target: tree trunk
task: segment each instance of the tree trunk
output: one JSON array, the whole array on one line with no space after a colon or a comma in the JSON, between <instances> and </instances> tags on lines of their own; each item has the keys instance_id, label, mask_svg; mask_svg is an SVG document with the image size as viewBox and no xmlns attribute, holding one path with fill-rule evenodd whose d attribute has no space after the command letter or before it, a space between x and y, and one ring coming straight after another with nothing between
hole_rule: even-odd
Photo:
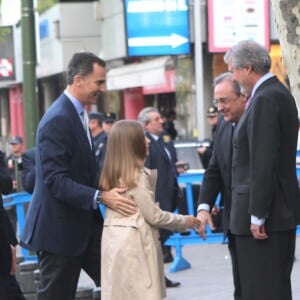
<instances>
[{"instance_id":1,"label":"tree trunk","mask_svg":"<svg viewBox=\"0 0 300 300\"><path fill-rule=\"evenodd\" d=\"M290 86L291 91L295 98L298 108L300 114L300 69L300 4L299 0L271 0L272 7L274 12L276 24L278 29L279 39L282 51L283 59L283 63L287 71L289 80Z\"/></svg>"}]
</instances>

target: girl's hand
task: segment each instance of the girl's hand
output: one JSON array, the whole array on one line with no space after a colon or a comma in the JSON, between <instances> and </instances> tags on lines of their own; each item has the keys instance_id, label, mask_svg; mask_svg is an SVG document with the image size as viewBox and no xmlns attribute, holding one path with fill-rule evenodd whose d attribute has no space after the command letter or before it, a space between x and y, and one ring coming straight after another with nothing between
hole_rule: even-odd
<instances>
[{"instance_id":1,"label":"girl's hand","mask_svg":"<svg viewBox=\"0 0 300 300\"><path fill-rule=\"evenodd\" d=\"M187 216L187 224L189 228L193 228L197 231L198 231L198 227L199 229L201 223L200 220L199 221L196 217L189 215L191 216Z\"/></svg>"}]
</instances>

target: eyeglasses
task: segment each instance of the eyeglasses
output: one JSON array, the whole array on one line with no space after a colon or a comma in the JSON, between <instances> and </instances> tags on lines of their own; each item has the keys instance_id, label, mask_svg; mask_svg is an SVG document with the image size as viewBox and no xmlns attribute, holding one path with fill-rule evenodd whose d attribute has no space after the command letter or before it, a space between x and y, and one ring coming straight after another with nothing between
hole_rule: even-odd
<instances>
[{"instance_id":1,"label":"eyeglasses","mask_svg":"<svg viewBox=\"0 0 300 300\"><path fill-rule=\"evenodd\" d=\"M213 105L216 107L220 104L225 105L229 104L231 100L230 98L219 98L221 99L216 99L212 100Z\"/></svg>"}]
</instances>

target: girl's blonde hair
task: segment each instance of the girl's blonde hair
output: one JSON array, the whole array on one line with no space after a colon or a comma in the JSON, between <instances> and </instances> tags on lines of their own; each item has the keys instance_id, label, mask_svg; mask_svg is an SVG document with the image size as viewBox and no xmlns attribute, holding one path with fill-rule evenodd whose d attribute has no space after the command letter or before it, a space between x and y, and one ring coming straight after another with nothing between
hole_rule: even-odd
<instances>
[{"instance_id":1,"label":"girl's blonde hair","mask_svg":"<svg viewBox=\"0 0 300 300\"><path fill-rule=\"evenodd\" d=\"M142 125L139 121L129 120L120 120L114 124L110 132L108 139L106 155L99 184L101 190L109 190L116 187L126 187L129 189L136 187L137 183L137 172L143 168L144 163L147 153L144 130Z\"/></svg>"}]
</instances>

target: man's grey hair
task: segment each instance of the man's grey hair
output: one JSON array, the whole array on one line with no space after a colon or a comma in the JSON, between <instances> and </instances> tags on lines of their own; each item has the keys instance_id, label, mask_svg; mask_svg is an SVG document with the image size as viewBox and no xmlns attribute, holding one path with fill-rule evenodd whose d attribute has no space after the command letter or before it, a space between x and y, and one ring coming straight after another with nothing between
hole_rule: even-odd
<instances>
[{"instance_id":1,"label":"man's grey hair","mask_svg":"<svg viewBox=\"0 0 300 300\"><path fill-rule=\"evenodd\" d=\"M154 112L159 112L158 109L157 109L153 107L147 107L143 109L139 112L138 116L138 120L144 125L146 125L151 122L151 118L149 114L149 113Z\"/></svg>"},{"instance_id":2,"label":"man's grey hair","mask_svg":"<svg viewBox=\"0 0 300 300\"><path fill-rule=\"evenodd\" d=\"M233 80L232 79L232 73L230 72L226 72L219 75L215 78L213 82L213 86L214 88L219 84L225 81L229 81L232 85L232 87L236 95L239 96L242 94L243 94L240 86L238 82Z\"/></svg>"},{"instance_id":3,"label":"man's grey hair","mask_svg":"<svg viewBox=\"0 0 300 300\"><path fill-rule=\"evenodd\" d=\"M229 49L224 56L224 60L227 65L230 59L234 67L238 68L242 68L247 65L251 65L254 71L259 74L263 75L269 72L271 67L271 59L268 50L256 42L251 40L244 40L246 41L241 41L236 44Z\"/></svg>"}]
</instances>

